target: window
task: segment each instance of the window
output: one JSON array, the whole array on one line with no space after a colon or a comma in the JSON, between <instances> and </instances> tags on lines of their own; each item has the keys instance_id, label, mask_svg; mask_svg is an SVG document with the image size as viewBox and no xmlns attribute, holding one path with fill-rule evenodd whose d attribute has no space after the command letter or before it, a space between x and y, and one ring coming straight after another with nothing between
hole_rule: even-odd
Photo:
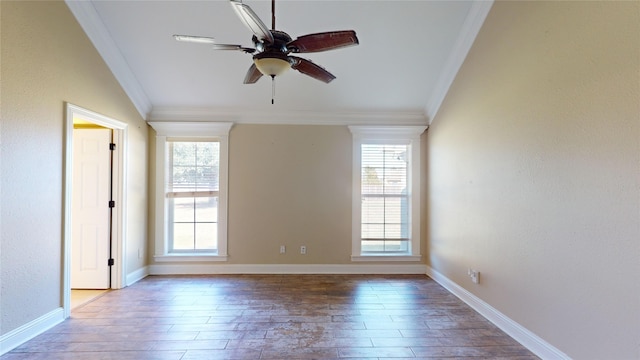
<instances>
[{"instance_id":1,"label":"window","mask_svg":"<svg viewBox=\"0 0 640 360\"><path fill-rule=\"evenodd\" d=\"M427 128L423 126L380 126L376 127L364 126L349 126L354 138L353 145L353 217L352 261L383 260L415 261L420 260L420 134Z\"/></svg>"},{"instance_id":2,"label":"window","mask_svg":"<svg viewBox=\"0 0 640 360\"><path fill-rule=\"evenodd\" d=\"M227 257L227 180L228 158L228 136L232 123L191 123L149 122L157 132L156 141L156 243L155 260L160 261L224 261Z\"/></svg>"},{"instance_id":3,"label":"window","mask_svg":"<svg viewBox=\"0 0 640 360\"><path fill-rule=\"evenodd\" d=\"M408 145L372 144L362 144L360 149L361 153L361 178L360 182L361 196L361 252L366 253L408 253L408 201L407 190L408 180L407 157Z\"/></svg>"},{"instance_id":4,"label":"window","mask_svg":"<svg viewBox=\"0 0 640 360\"><path fill-rule=\"evenodd\" d=\"M166 194L164 199L167 203L168 253L193 252L217 252L218 199L219 195L219 141L166 141L167 155Z\"/></svg>"}]
</instances>

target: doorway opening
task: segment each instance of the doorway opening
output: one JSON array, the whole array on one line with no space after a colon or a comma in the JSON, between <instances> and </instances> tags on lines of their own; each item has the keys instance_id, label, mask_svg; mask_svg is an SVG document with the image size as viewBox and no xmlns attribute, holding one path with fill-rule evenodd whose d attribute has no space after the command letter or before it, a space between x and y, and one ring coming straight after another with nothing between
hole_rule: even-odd
<instances>
[{"instance_id":1,"label":"doorway opening","mask_svg":"<svg viewBox=\"0 0 640 360\"><path fill-rule=\"evenodd\" d=\"M127 132L127 124L68 103L66 103L66 128L64 209L63 302L64 316L69 318L72 307L72 287L84 289L118 289L124 287L125 281L124 246L126 197L125 192L126 168L125 159ZM102 170L98 170L99 166L90 161L83 163L82 156L78 159L78 151L87 153L91 157L91 151L86 151L103 145L95 145L105 141L104 146L114 149L108 152L108 164L102 166ZM98 202L105 205L95 217L102 219L98 225L91 218L81 217L87 212L78 201L81 197L85 203L90 204ZM103 134L108 133L108 141L94 139L98 131L88 131L78 132L73 128L101 129ZM79 197L77 190L84 188L85 194ZM81 268L86 270L84 275L76 273ZM94 272L95 268L101 268L100 272ZM85 280L78 281L83 275ZM84 302L91 300L84 298Z\"/></svg>"}]
</instances>

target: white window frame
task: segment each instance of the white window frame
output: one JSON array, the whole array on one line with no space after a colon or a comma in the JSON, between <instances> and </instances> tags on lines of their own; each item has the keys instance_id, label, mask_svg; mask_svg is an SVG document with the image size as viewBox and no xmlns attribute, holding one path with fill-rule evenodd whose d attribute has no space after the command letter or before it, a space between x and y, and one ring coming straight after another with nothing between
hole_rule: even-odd
<instances>
[{"instance_id":1,"label":"white window frame","mask_svg":"<svg viewBox=\"0 0 640 360\"><path fill-rule=\"evenodd\" d=\"M181 261L227 261L228 257L227 235L228 201L228 163L229 133L234 123L226 122L149 122L150 126L156 131L156 157L155 161L156 167L155 177L156 181L155 198L155 248L154 259L160 262ZM167 153L167 138L177 142L181 138L204 141L213 140L220 142L218 210L218 236L217 253L196 252L192 253L169 253L167 214L168 210L166 205L165 196Z\"/></svg>"},{"instance_id":2,"label":"white window frame","mask_svg":"<svg viewBox=\"0 0 640 360\"><path fill-rule=\"evenodd\" d=\"M421 240L420 227L420 136L426 130L427 126L349 126L353 139L353 165L352 230L352 261L421 261L420 244ZM362 253L361 224L361 206L362 202L361 185L361 148L362 144L404 144L409 145L410 149L408 156L409 163L408 172L408 187L409 218L410 222L408 252L404 254L392 253L388 254L380 253Z\"/></svg>"}]
</instances>

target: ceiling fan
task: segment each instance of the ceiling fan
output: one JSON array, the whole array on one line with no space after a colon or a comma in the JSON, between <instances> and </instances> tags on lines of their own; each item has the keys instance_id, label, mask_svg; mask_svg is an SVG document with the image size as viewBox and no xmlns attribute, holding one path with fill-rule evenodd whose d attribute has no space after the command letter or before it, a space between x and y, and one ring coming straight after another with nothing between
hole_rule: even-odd
<instances>
[{"instance_id":1,"label":"ceiling fan","mask_svg":"<svg viewBox=\"0 0 640 360\"><path fill-rule=\"evenodd\" d=\"M209 37L185 35L174 35L175 40L182 41L211 44L215 50L237 50L252 54L254 63L250 67L244 79L245 84L254 84L264 75L269 76L273 79L290 68L294 69L315 79L328 83L337 78L325 69L306 59L290 55L292 53L306 53L326 51L359 44L355 31L349 30L318 33L301 36L294 40L286 33L275 29L275 0L272 0L272 29L268 28L250 7L239 0L230 0L230 3L238 16L253 33L252 40L255 48L244 47L240 45L222 44L216 44L214 38Z\"/></svg>"}]
</instances>

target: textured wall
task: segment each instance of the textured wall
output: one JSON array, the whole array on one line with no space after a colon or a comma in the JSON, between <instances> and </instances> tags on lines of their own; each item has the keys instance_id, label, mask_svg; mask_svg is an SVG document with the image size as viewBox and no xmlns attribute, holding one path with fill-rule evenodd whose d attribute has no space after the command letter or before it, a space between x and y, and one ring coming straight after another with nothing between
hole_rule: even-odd
<instances>
[{"instance_id":1,"label":"textured wall","mask_svg":"<svg viewBox=\"0 0 640 360\"><path fill-rule=\"evenodd\" d=\"M127 242L134 251L146 244L146 185L147 127L85 35L65 4L60 1L1 1L1 109L0 158L1 191L0 196L0 227L1 249L0 279L2 291L0 302L0 334L4 334L62 306L62 261L64 145L64 103L68 102L125 122L129 123L129 181L127 191L129 197ZM143 260L128 254L126 267L132 272L143 265Z\"/></svg>"},{"instance_id":2,"label":"textured wall","mask_svg":"<svg viewBox=\"0 0 640 360\"><path fill-rule=\"evenodd\" d=\"M623 359L640 358L640 215L640 2L496 2L493 7L469 55L429 131L429 265L575 359ZM481 271L481 283L475 286L466 275L468 266Z\"/></svg>"}]
</instances>

